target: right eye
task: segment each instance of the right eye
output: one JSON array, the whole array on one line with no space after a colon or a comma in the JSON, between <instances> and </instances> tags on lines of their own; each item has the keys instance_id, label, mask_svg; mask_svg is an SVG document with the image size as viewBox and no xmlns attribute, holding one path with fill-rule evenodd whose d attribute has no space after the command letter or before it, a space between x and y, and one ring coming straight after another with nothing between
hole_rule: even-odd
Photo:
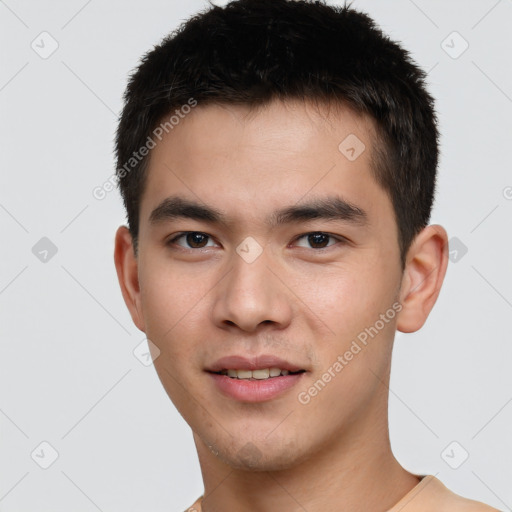
<instances>
[{"instance_id":1,"label":"right eye","mask_svg":"<svg viewBox=\"0 0 512 512\"><path fill-rule=\"evenodd\" d=\"M212 246L205 245L208 239L211 239L210 235L201 232L193 231L189 231L180 233L169 240L165 244L169 246L176 245L188 250L199 249ZM188 246L178 243L182 238Z\"/></svg>"}]
</instances>

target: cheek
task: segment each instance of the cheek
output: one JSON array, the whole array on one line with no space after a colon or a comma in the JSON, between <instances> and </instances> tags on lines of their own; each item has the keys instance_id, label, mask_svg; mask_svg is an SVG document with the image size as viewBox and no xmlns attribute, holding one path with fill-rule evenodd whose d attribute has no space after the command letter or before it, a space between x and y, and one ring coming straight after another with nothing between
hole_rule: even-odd
<instances>
[{"instance_id":1,"label":"cheek","mask_svg":"<svg viewBox=\"0 0 512 512\"><path fill-rule=\"evenodd\" d=\"M153 363L159 378L170 399L185 419L192 420L197 413L197 402L201 397L201 386L197 378L198 374L198 345L204 337L205 313L205 303L203 299L211 287L206 279L200 279L177 270L177 265L172 266L167 262L160 263L156 258L142 267L140 273L141 299L147 338L158 347L159 352Z\"/></svg>"},{"instance_id":2,"label":"cheek","mask_svg":"<svg viewBox=\"0 0 512 512\"><path fill-rule=\"evenodd\" d=\"M369 379L375 384L376 378L368 369L372 369L377 374L384 374L390 356L395 327L396 312L392 307L394 302L395 276L376 262L372 266L360 261L360 266L347 267L320 274L312 280L316 285L307 288L311 298L308 304L314 313L330 329L326 336L316 337L315 348L319 357L316 378L329 381L330 392L322 393L326 407L334 405L340 397L347 404L355 400L354 404L374 388L369 384L369 390L357 387ZM322 379L322 375L330 369L331 374ZM342 356L342 362L338 362L338 356ZM380 317L387 314L384 320Z\"/></svg>"},{"instance_id":3,"label":"cheek","mask_svg":"<svg viewBox=\"0 0 512 512\"><path fill-rule=\"evenodd\" d=\"M183 272L175 265L155 259L142 266L139 276L141 291L141 301L147 336L161 351L168 358L169 364L179 367L182 361L188 359L189 354L194 350L193 343L196 338L194 331L199 329L205 322L204 314L205 298L211 286L206 276L200 273L188 274Z\"/></svg>"},{"instance_id":4,"label":"cheek","mask_svg":"<svg viewBox=\"0 0 512 512\"><path fill-rule=\"evenodd\" d=\"M156 251L148 250L148 254L141 260L139 268L139 279L143 312L144 316L152 327L160 332L169 330L190 312L207 292L209 287L207 276L195 265L193 271L177 262Z\"/></svg>"},{"instance_id":5,"label":"cheek","mask_svg":"<svg viewBox=\"0 0 512 512\"><path fill-rule=\"evenodd\" d=\"M339 340L346 340L355 335L362 329L372 323L379 318L379 314L385 311L391 304L390 285L386 274L373 266L358 265L352 264L324 269L306 280L302 277L294 282L299 296L315 315L323 321L329 328L332 336Z\"/></svg>"},{"instance_id":6,"label":"cheek","mask_svg":"<svg viewBox=\"0 0 512 512\"><path fill-rule=\"evenodd\" d=\"M323 286L324 294L320 293L314 307L314 311L329 327L335 333L326 338L320 338L315 340L318 363L309 383L311 388L301 389L303 402L310 398L309 411L322 411L322 424L340 425L352 421L368 409L378 390L380 379L384 380L390 360L394 328L395 311L391 308L393 299L388 283L376 276L351 273L316 281L319 285ZM387 312L389 316L383 321L380 316Z\"/></svg>"}]
</instances>

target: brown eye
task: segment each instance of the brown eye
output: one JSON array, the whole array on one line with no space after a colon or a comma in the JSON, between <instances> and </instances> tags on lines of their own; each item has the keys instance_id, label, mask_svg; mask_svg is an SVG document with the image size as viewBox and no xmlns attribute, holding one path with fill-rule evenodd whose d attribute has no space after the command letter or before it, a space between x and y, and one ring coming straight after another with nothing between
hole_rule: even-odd
<instances>
[{"instance_id":1,"label":"brown eye","mask_svg":"<svg viewBox=\"0 0 512 512\"><path fill-rule=\"evenodd\" d=\"M301 247L311 248L316 249L323 249L335 245L336 241L343 243L343 239L323 232L316 232L312 233L308 233L300 236L296 240L306 239L308 246L301 245ZM330 238L335 243L329 243Z\"/></svg>"},{"instance_id":2,"label":"brown eye","mask_svg":"<svg viewBox=\"0 0 512 512\"><path fill-rule=\"evenodd\" d=\"M208 247L207 243L209 242L210 236L204 233L198 232L184 232L169 240L168 245L172 245L175 244L186 249L198 249ZM182 239L185 239L186 245L177 242Z\"/></svg>"},{"instance_id":3,"label":"brown eye","mask_svg":"<svg viewBox=\"0 0 512 512\"><path fill-rule=\"evenodd\" d=\"M330 236L323 233L314 233L316 234L312 234L308 235L308 242L315 248L322 248L326 246L325 244L329 244L328 243Z\"/></svg>"}]
</instances>

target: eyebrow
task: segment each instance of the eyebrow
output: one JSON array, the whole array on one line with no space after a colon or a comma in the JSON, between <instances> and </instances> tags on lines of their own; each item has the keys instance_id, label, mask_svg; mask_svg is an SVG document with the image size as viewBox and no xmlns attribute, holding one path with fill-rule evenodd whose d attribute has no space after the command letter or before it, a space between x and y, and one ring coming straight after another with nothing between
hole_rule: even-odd
<instances>
[{"instance_id":1,"label":"eyebrow","mask_svg":"<svg viewBox=\"0 0 512 512\"><path fill-rule=\"evenodd\" d=\"M317 198L305 203L286 207L273 212L266 220L267 224L272 228L280 225L303 222L319 219L326 220L339 220L363 226L368 223L368 214L361 208L337 196L331 196L324 198ZM228 224L228 217L218 209L187 199L177 196L172 196L163 200L151 213L149 219L150 225L181 218L191 219L206 222L210 224Z\"/></svg>"}]
</instances>

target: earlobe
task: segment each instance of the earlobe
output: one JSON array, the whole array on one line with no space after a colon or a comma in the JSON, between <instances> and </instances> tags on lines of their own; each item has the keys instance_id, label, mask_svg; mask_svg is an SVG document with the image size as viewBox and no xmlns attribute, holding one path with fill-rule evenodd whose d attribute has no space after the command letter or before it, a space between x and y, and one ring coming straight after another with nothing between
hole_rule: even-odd
<instances>
[{"instance_id":1,"label":"earlobe","mask_svg":"<svg viewBox=\"0 0 512 512\"><path fill-rule=\"evenodd\" d=\"M402 332L415 332L423 326L438 297L446 273L448 262L448 238L445 229L438 225L428 225L415 238L408 252L404 272L400 294L400 300L402 308L397 320L397 329Z\"/></svg>"},{"instance_id":2,"label":"earlobe","mask_svg":"<svg viewBox=\"0 0 512 512\"><path fill-rule=\"evenodd\" d=\"M138 262L134 253L132 237L126 226L120 226L116 233L115 239L114 260L119 283L124 300L134 323L141 331L145 332L145 327L140 305L140 290L138 276Z\"/></svg>"}]
</instances>

